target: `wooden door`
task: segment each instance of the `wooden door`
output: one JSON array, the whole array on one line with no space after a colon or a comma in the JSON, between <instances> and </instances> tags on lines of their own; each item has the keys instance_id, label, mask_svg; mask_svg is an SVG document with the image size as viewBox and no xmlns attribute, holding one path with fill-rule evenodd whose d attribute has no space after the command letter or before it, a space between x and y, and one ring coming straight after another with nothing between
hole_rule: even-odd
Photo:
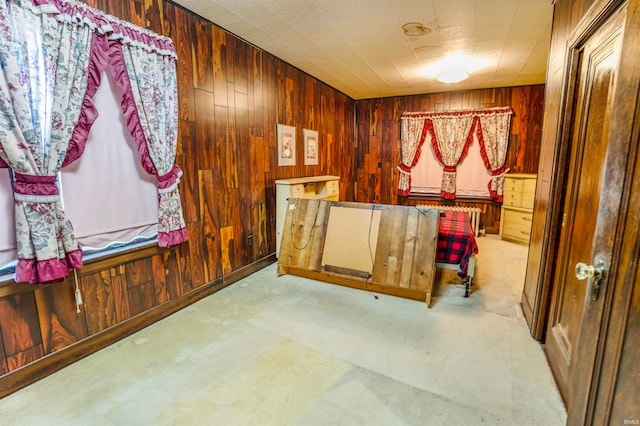
<instances>
[{"instance_id":1,"label":"wooden door","mask_svg":"<svg viewBox=\"0 0 640 426\"><path fill-rule=\"evenodd\" d=\"M607 288L615 271L615 248L626 166L626 159L622 153L627 149L628 139L610 137L615 114L619 77L624 71L619 65L622 54L627 6L626 2L587 32L572 48L568 99L572 100L568 106L563 140L569 143L569 162L562 215L562 220L545 347L546 354L569 413L569 423L582 424L586 421L586 415L597 369L597 361ZM575 266L580 263L589 266L600 266L603 272L601 278L577 279Z\"/></svg>"}]
</instances>

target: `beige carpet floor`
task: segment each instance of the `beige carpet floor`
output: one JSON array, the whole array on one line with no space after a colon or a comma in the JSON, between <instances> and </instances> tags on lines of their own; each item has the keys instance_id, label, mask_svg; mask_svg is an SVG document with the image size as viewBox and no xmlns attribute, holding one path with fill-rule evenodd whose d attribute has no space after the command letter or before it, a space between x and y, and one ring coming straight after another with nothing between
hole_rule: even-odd
<instances>
[{"instance_id":1,"label":"beige carpet floor","mask_svg":"<svg viewBox=\"0 0 640 426\"><path fill-rule=\"evenodd\" d=\"M463 299L463 288L454 271L444 271L437 276L436 296L429 310L424 303L288 276L277 277L274 264L225 289L198 302L161 321L22 390L0 400L1 425L423 425L564 425L567 416L540 345L530 337L519 306L527 254L526 247L502 241L497 236L479 237L479 252L472 295Z\"/></svg>"}]
</instances>

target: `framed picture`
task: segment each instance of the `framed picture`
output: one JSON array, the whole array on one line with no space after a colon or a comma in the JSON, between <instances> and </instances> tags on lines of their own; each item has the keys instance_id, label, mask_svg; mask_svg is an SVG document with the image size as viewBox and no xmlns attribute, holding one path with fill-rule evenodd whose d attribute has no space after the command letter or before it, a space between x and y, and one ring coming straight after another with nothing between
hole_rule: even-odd
<instances>
[{"instance_id":1,"label":"framed picture","mask_svg":"<svg viewBox=\"0 0 640 426\"><path fill-rule=\"evenodd\" d=\"M278 166L295 166L296 162L296 129L295 127L277 124L278 161Z\"/></svg>"},{"instance_id":2,"label":"framed picture","mask_svg":"<svg viewBox=\"0 0 640 426\"><path fill-rule=\"evenodd\" d=\"M303 129L304 153L304 165L318 165L319 150L318 135L318 131Z\"/></svg>"}]
</instances>

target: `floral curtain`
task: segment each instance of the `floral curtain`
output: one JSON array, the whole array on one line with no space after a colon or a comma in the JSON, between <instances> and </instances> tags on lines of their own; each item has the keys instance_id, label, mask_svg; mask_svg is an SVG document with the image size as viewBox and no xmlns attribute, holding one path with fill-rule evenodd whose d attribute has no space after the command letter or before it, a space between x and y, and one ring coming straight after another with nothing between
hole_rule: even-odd
<instances>
[{"instance_id":1,"label":"floral curtain","mask_svg":"<svg viewBox=\"0 0 640 426\"><path fill-rule=\"evenodd\" d=\"M83 4L67 0L9 0L0 3L0 167L11 167L15 180L14 189L18 259L15 279L19 282L40 283L64 279L71 268L82 267L82 254L60 202L57 178L60 168L73 162L82 155L90 128L98 114L91 100L100 82L102 71L108 68L125 93L122 106L130 130L137 143L143 165L148 172L157 175L160 201L158 245L169 246L183 242L187 237L177 186L182 172L175 162L177 139L177 88L175 63L177 56L171 40L99 12Z\"/></svg>"},{"instance_id":2,"label":"floral curtain","mask_svg":"<svg viewBox=\"0 0 640 426\"><path fill-rule=\"evenodd\" d=\"M454 199L456 191L456 170L457 166L465 156L472 139L471 129L473 122L473 114L447 114L445 115L438 115L431 117L434 136L432 143L436 157L444 166L441 193L442 198L449 199Z\"/></svg>"},{"instance_id":3,"label":"floral curtain","mask_svg":"<svg viewBox=\"0 0 640 426\"><path fill-rule=\"evenodd\" d=\"M488 185L490 196L495 201L502 202L503 198L504 178L504 174L508 171L505 164L510 132L510 124L512 113L511 108L497 108L478 115L474 124L476 131L477 138L480 143L480 150L486 169L492 173L492 177Z\"/></svg>"},{"instance_id":4,"label":"floral curtain","mask_svg":"<svg viewBox=\"0 0 640 426\"><path fill-rule=\"evenodd\" d=\"M15 281L36 283L61 280L68 274L70 268L82 267L82 254L75 239L72 227L65 214L59 199L57 176L65 158L74 129L79 119L87 83L87 68L93 31L89 26L62 21L51 14L56 9L48 5L35 6L29 1L0 2L0 61L2 72L0 76L0 155L3 165L11 168L15 179L14 190L18 261Z\"/></svg>"},{"instance_id":5,"label":"floral curtain","mask_svg":"<svg viewBox=\"0 0 640 426\"><path fill-rule=\"evenodd\" d=\"M408 197L411 189L411 170L417 162L421 153L421 149L427 134L426 118L420 116L404 115L401 120L401 163L397 167L400 173L398 190L397 191L398 195Z\"/></svg>"},{"instance_id":6,"label":"floral curtain","mask_svg":"<svg viewBox=\"0 0 640 426\"><path fill-rule=\"evenodd\" d=\"M186 241L188 237L183 217L178 185L182 172L175 162L177 143L177 85L175 63L175 58L170 55L162 55L147 50L144 46L125 44L121 46L121 53L115 57L121 57L123 62L116 61L114 65L116 71L124 64L128 76L122 110L134 120L127 119L132 133L135 137L143 166L147 172L157 175L159 198L159 224L158 241L160 246L167 247Z\"/></svg>"}]
</instances>

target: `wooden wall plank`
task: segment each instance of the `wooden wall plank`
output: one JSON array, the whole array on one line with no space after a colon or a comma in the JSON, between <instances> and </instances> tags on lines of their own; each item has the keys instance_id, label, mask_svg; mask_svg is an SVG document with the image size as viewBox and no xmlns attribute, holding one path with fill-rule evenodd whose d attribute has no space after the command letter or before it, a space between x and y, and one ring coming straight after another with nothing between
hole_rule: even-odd
<instances>
[{"instance_id":1,"label":"wooden wall plank","mask_svg":"<svg viewBox=\"0 0 640 426\"><path fill-rule=\"evenodd\" d=\"M210 92L214 91L214 60L211 41L213 28L207 21L196 16L193 20L191 42L192 57L194 89L198 89Z\"/></svg>"},{"instance_id":2,"label":"wooden wall plank","mask_svg":"<svg viewBox=\"0 0 640 426\"><path fill-rule=\"evenodd\" d=\"M182 199L183 216L186 223L193 223L201 220L199 205L200 205L200 194L198 184L198 156L196 140L197 135L196 130L196 123L191 121L179 120L179 137L183 142L179 145L180 151L176 158L176 163L180 166L183 171L183 176L180 183L180 191Z\"/></svg>"},{"instance_id":3,"label":"wooden wall plank","mask_svg":"<svg viewBox=\"0 0 640 426\"><path fill-rule=\"evenodd\" d=\"M152 259L147 257L146 259L142 259L126 264L125 267L126 280L128 287L132 287L149 282L153 280L153 276Z\"/></svg>"},{"instance_id":4,"label":"wooden wall plank","mask_svg":"<svg viewBox=\"0 0 640 426\"><path fill-rule=\"evenodd\" d=\"M11 371L18 369L44 356L45 355L42 344L39 344L33 347L27 348L13 355L7 357L7 362L8 370Z\"/></svg>"},{"instance_id":5,"label":"wooden wall plank","mask_svg":"<svg viewBox=\"0 0 640 426\"><path fill-rule=\"evenodd\" d=\"M154 286L152 280L132 287L128 287L129 303L130 303L131 315L134 316L151 309L156 305L154 294Z\"/></svg>"},{"instance_id":6,"label":"wooden wall plank","mask_svg":"<svg viewBox=\"0 0 640 426\"><path fill-rule=\"evenodd\" d=\"M35 297L33 293L22 293L5 298L0 301L0 330L2 334L3 345L9 367L12 370L20 366L13 357L20 354L29 349L38 346L42 344L42 340L37 313Z\"/></svg>"},{"instance_id":7,"label":"wooden wall plank","mask_svg":"<svg viewBox=\"0 0 640 426\"><path fill-rule=\"evenodd\" d=\"M4 345L2 337L1 328L0 330L0 376L3 375L7 374L9 372L9 368L7 363L7 359L4 347Z\"/></svg>"},{"instance_id":8,"label":"wooden wall plank","mask_svg":"<svg viewBox=\"0 0 640 426\"><path fill-rule=\"evenodd\" d=\"M129 294L126 277L123 270L118 274L112 269L111 286L112 284L115 313L115 319L117 323L119 323L128 319L132 316L130 302Z\"/></svg>"},{"instance_id":9,"label":"wooden wall plank","mask_svg":"<svg viewBox=\"0 0 640 426\"><path fill-rule=\"evenodd\" d=\"M87 327L90 334L94 334L113 326L117 323L114 303L113 288L111 285L111 278L109 270L89 274L81 278L81 282L84 304L84 312L86 313Z\"/></svg>"},{"instance_id":10,"label":"wooden wall plank","mask_svg":"<svg viewBox=\"0 0 640 426\"><path fill-rule=\"evenodd\" d=\"M61 284L38 288L34 293L35 295L44 353L48 354L84 339L88 336L87 326L84 311L76 312L75 283L71 280Z\"/></svg>"}]
</instances>

